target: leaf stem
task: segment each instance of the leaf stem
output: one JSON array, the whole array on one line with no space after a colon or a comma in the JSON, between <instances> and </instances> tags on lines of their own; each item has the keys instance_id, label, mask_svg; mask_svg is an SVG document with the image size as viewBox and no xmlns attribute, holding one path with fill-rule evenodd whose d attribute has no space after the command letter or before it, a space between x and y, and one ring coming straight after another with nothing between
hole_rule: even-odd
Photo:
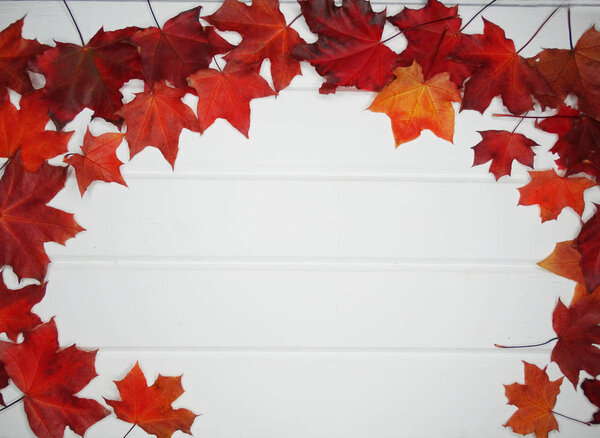
<instances>
[{"instance_id":1,"label":"leaf stem","mask_svg":"<svg viewBox=\"0 0 600 438\"><path fill-rule=\"evenodd\" d=\"M520 125L527 116L528 112L526 112L520 119L519 121L512 131L512 133L516 133L515 132Z\"/></svg>"},{"instance_id":2,"label":"leaf stem","mask_svg":"<svg viewBox=\"0 0 600 438\"><path fill-rule=\"evenodd\" d=\"M161 27L157 19L152 7L151 2L150 0L147 0L147 3L150 10L152 16L159 30L161 30Z\"/></svg>"},{"instance_id":3,"label":"leaf stem","mask_svg":"<svg viewBox=\"0 0 600 438\"><path fill-rule=\"evenodd\" d=\"M482 8L465 24L460 28L460 32L461 32L472 22L473 22L476 17L477 17L489 7L494 4L497 0L493 0L487 4Z\"/></svg>"},{"instance_id":4,"label":"leaf stem","mask_svg":"<svg viewBox=\"0 0 600 438\"><path fill-rule=\"evenodd\" d=\"M136 424L133 424L132 426L127 432L124 436L123 438L126 438L131 432L134 428L135 428Z\"/></svg>"},{"instance_id":5,"label":"leaf stem","mask_svg":"<svg viewBox=\"0 0 600 438\"><path fill-rule=\"evenodd\" d=\"M591 426L591 423L580 420L574 418L560 413L552 410L551 412L554 414L570 420L583 424L589 426Z\"/></svg>"},{"instance_id":6,"label":"leaf stem","mask_svg":"<svg viewBox=\"0 0 600 438\"><path fill-rule=\"evenodd\" d=\"M222 72L222 70L215 57L214 55L212 58L217 67L220 72Z\"/></svg>"},{"instance_id":7,"label":"leaf stem","mask_svg":"<svg viewBox=\"0 0 600 438\"><path fill-rule=\"evenodd\" d=\"M532 36L516 53L518 54L533 41L533 40L545 25L551 18L560 8L560 6L557 6L542 23L536 31Z\"/></svg>"},{"instance_id":8,"label":"leaf stem","mask_svg":"<svg viewBox=\"0 0 600 438\"><path fill-rule=\"evenodd\" d=\"M500 348L506 349L523 348L528 348L542 346L554 341L558 339L558 337L553 337L555 338L550 339L547 341L542 343L526 345L510 346L501 345L497 344L494 344L495 347Z\"/></svg>"},{"instance_id":9,"label":"leaf stem","mask_svg":"<svg viewBox=\"0 0 600 438\"><path fill-rule=\"evenodd\" d=\"M18 399L12 402L0 409L0 413L1 412L16 404L24 399L24 396L23 396Z\"/></svg>"},{"instance_id":10,"label":"leaf stem","mask_svg":"<svg viewBox=\"0 0 600 438\"><path fill-rule=\"evenodd\" d=\"M85 44L82 34L78 25L70 8L66 0L63 0L63 2L71 18L78 33L79 37L81 41L82 46L85 46Z\"/></svg>"},{"instance_id":11,"label":"leaf stem","mask_svg":"<svg viewBox=\"0 0 600 438\"><path fill-rule=\"evenodd\" d=\"M504 114L496 113L491 115L494 117L510 117L514 118L535 119L541 119L556 118L560 118L577 119L581 117L579 116L561 115L537 116L522 116L510 114Z\"/></svg>"},{"instance_id":12,"label":"leaf stem","mask_svg":"<svg viewBox=\"0 0 600 438\"><path fill-rule=\"evenodd\" d=\"M291 26L295 21L301 17L302 17L302 14L300 14L296 16L287 26L287 27L291 27Z\"/></svg>"},{"instance_id":13,"label":"leaf stem","mask_svg":"<svg viewBox=\"0 0 600 438\"><path fill-rule=\"evenodd\" d=\"M573 49L572 31L571 22L571 10L569 6L567 9L567 18L568 24L569 40L571 52Z\"/></svg>"}]
</instances>

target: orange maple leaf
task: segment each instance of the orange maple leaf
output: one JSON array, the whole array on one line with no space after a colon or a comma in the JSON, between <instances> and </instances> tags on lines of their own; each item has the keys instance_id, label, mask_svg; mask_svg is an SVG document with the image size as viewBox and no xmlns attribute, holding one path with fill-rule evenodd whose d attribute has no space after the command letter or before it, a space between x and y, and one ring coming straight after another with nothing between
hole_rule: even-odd
<instances>
[{"instance_id":1,"label":"orange maple leaf","mask_svg":"<svg viewBox=\"0 0 600 438\"><path fill-rule=\"evenodd\" d=\"M525 384L514 383L510 385L505 385L505 394L508 399L508 403L517 407L517 411L512 415L504 426L511 427L514 432L525 435L534 432L537 438L547 438L550 431L559 429L557 422L552 411L559 393L563 378L554 381L550 381L545 368L541 369L535 365L524 362Z\"/></svg>"},{"instance_id":2,"label":"orange maple leaf","mask_svg":"<svg viewBox=\"0 0 600 438\"><path fill-rule=\"evenodd\" d=\"M184 393L181 383L181 376L175 377L168 377L159 375L152 386L148 386L146 379L137 361L134 366L124 379L115 382L119 391L122 401L104 399L114 410L117 417L122 420L137 425L150 434L155 435L159 438L170 438L177 429L191 435L190 429L197 415L190 411L182 408L175 410L171 407L172 403Z\"/></svg>"},{"instance_id":3,"label":"orange maple leaf","mask_svg":"<svg viewBox=\"0 0 600 438\"><path fill-rule=\"evenodd\" d=\"M531 181L526 185L518 189L520 193L519 205L540 205L542 222L549 220L556 219L563 209L567 207L571 208L581 217L585 206L583 192L589 188L593 187L597 184L590 179L585 177L562 177L557 175L554 169L541 171L529 171Z\"/></svg>"},{"instance_id":4,"label":"orange maple leaf","mask_svg":"<svg viewBox=\"0 0 600 438\"><path fill-rule=\"evenodd\" d=\"M580 266L581 256L577 248L574 240L570 240L556 243L555 248L551 254L543 260L537 263L539 266L555 274L580 283L584 282L583 274Z\"/></svg>"},{"instance_id":5,"label":"orange maple leaf","mask_svg":"<svg viewBox=\"0 0 600 438\"><path fill-rule=\"evenodd\" d=\"M396 146L417 138L423 129L429 129L436 135L441 138L452 142L454 131L454 123L455 111L451 102L461 102L461 96L455 83L450 80L450 74L446 72L438 74L429 79L425 80L421 66L415 61L410 67L400 67L394 70L396 78L378 94L370 106L369 111L386 113L391 119Z\"/></svg>"}]
</instances>

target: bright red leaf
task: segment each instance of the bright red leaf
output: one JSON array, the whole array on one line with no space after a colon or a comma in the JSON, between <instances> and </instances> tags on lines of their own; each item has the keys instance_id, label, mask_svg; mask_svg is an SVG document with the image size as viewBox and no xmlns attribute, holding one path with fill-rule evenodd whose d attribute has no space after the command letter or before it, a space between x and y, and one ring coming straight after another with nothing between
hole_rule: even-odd
<instances>
[{"instance_id":1,"label":"bright red leaf","mask_svg":"<svg viewBox=\"0 0 600 438\"><path fill-rule=\"evenodd\" d=\"M0 333L5 333L8 338L16 342L19 334L25 331L30 330L42 322L36 314L31 312L32 307L41 301L45 294L46 284L38 285L30 285L17 290L12 290L7 288L2 280L0 283Z\"/></svg>"},{"instance_id":2,"label":"bright red leaf","mask_svg":"<svg viewBox=\"0 0 600 438\"><path fill-rule=\"evenodd\" d=\"M250 6L236 0L225 0L221 6L215 13L203 18L223 31L234 31L240 33L243 39L239 46L224 57L228 63L241 63L249 67L258 67L264 59L269 59L271 63L271 71L274 87L277 92L286 87L296 75L301 74L300 63L290 55L297 46L305 44L304 40L287 24L283 15L279 10L279 0L253 0Z\"/></svg>"},{"instance_id":3,"label":"bright red leaf","mask_svg":"<svg viewBox=\"0 0 600 438\"><path fill-rule=\"evenodd\" d=\"M525 384L514 383L510 385L505 385L505 394L508 399L508 403L517 407L517 411L512 415L504 426L512 428L513 432L525 435L533 432L537 438L547 438L550 431L558 430L558 424L552 411L556 403L557 396L560 392L563 377L555 381L550 381L545 368L541 369L535 365L524 362Z\"/></svg>"},{"instance_id":4,"label":"bright red leaf","mask_svg":"<svg viewBox=\"0 0 600 438\"><path fill-rule=\"evenodd\" d=\"M305 0L299 2L303 16L311 31L318 35L318 40L312 44L299 46L294 52L296 58L309 61L326 80L319 90L322 94L333 93L339 85L374 91L379 91L394 79L393 72L398 55L382 42L381 38L386 19L386 10L374 14L369 1L361 0L343 0L341 6L336 6L333 0Z\"/></svg>"},{"instance_id":5,"label":"bright red leaf","mask_svg":"<svg viewBox=\"0 0 600 438\"><path fill-rule=\"evenodd\" d=\"M173 168L178 152L178 145L181 132L184 128L197 132L202 128L191 109L180 100L184 96L185 90L170 87L164 82L156 83L152 88L147 88L144 92L137 94L134 100L124 106L117 114L123 117L127 123L127 131L125 137L128 143L132 158L148 146L157 147Z\"/></svg>"},{"instance_id":6,"label":"bright red leaf","mask_svg":"<svg viewBox=\"0 0 600 438\"><path fill-rule=\"evenodd\" d=\"M593 379L585 379L582 383L581 387L585 395L591 403L600 409L600 381ZM599 410L593 414L592 424L600 424L600 410Z\"/></svg>"},{"instance_id":7,"label":"bright red leaf","mask_svg":"<svg viewBox=\"0 0 600 438\"><path fill-rule=\"evenodd\" d=\"M8 387L9 383L9 377L3 364L1 360L0 363L0 390L4 389L4 388ZM1 393L0 394L0 405L5 406L5 402Z\"/></svg>"},{"instance_id":8,"label":"bright red leaf","mask_svg":"<svg viewBox=\"0 0 600 438\"><path fill-rule=\"evenodd\" d=\"M45 277L49 260L44 249L43 243L52 241L62 244L83 230L73 219L73 215L46 205L64 186L67 175L67 168L55 167L44 163L36 173L29 173L24 170L18 154L7 166L0 182L0 250L0 265L11 265L17 276L32 278L42 281Z\"/></svg>"},{"instance_id":9,"label":"bright red leaf","mask_svg":"<svg viewBox=\"0 0 600 438\"><path fill-rule=\"evenodd\" d=\"M0 32L0 89L4 89L8 87L21 94L25 94L33 90L32 84L27 71L29 62L34 60L34 58L50 47L43 45L36 41L22 38L22 30L24 19L22 18L11 24L7 28Z\"/></svg>"},{"instance_id":10,"label":"bright red leaf","mask_svg":"<svg viewBox=\"0 0 600 438\"><path fill-rule=\"evenodd\" d=\"M79 154L71 154L64 158L64 162L68 163L74 168L81 196L82 196L92 182L98 180L108 182L115 182L127 186L121 174L119 167L123 164L116 156L116 150L121 143L126 134L118 133L105 133L95 138L88 129L85 135L82 147L83 155Z\"/></svg>"},{"instance_id":11,"label":"bright red leaf","mask_svg":"<svg viewBox=\"0 0 600 438\"><path fill-rule=\"evenodd\" d=\"M197 415L186 409L173 409L170 405L184 393L181 383L181 376L171 377L159 375L152 386L148 386L146 379L137 362L126 377L119 381L115 382L120 393L121 401L105 400L114 410L117 417L123 421L137 425L150 434L155 435L159 438L170 438L177 429L191 435L190 429Z\"/></svg>"},{"instance_id":12,"label":"bright red leaf","mask_svg":"<svg viewBox=\"0 0 600 438\"><path fill-rule=\"evenodd\" d=\"M67 144L71 137L72 132L58 132L45 129L49 119L47 103L41 99L40 92L35 92L23 97L20 101L20 111L9 101L0 107L0 157L12 158L19 150L23 165L28 172L36 172L46 160L67 152Z\"/></svg>"},{"instance_id":13,"label":"bright red leaf","mask_svg":"<svg viewBox=\"0 0 600 438\"><path fill-rule=\"evenodd\" d=\"M594 344L600 344L600 302L600 293L595 293L583 297L571 304L568 308L559 300L553 314L553 327L557 335L558 340L552 352L551 360L556 362L562 372L575 387L578 385L580 371L585 371L594 376L600 375L600 350Z\"/></svg>"},{"instance_id":14,"label":"bright red leaf","mask_svg":"<svg viewBox=\"0 0 600 438\"><path fill-rule=\"evenodd\" d=\"M600 206L596 205L596 213L585 223L584 223L576 240L577 248L581 255L581 266L586 286L590 292L600 285L600 213L597 212Z\"/></svg>"},{"instance_id":15,"label":"bright red leaf","mask_svg":"<svg viewBox=\"0 0 600 438\"><path fill-rule=\"evenodd\" d=\"M252 99L274 95L273 91L262 77L253 71L236 64L227 64L222 72L212 69L200 70L188 78L189 85L195 89L199 98L197 111L201 132L205 130L218 118L226 119L230 124L247 137L250 124L250 103Z\"/></svg>"},{"instance_id":16,"label":"bright red leaf","mask_svg":"<svg viewBox=\"0 0 600 438\"><path fill-rule=\"evenodd\" d=\"M540 171L529 171L531 181L526 185L518 189L520 193L519 205L540 205L542 222L549 220L556 219L563 209L569 207L573 209L580 217L583 213L585 205L583 195L584 191L596 185L596 183L588 178L582 177L563 177L556 175L555 169Z\"/></svg>"},{"instance_id":17,"label":"bright red leaf","mask_svg":"<svg viewBox=\"0 0 600 438\"><path fill-rule=\"evenodd\" d=\"M96 351L89 352L78 349L75 345L63 349L59 348L56 324L53 320L25 333L25 340L21 344L5 343L0 344L0 359L4 364L11 381L24 393L24 408L32 431L40 438L62 438L67 427L82 437L88 428L109 414L108 410L94 400L78 397L74 395L83 389L97 375L94 367Z\"/></svg>"},{"instance_id":18,"label":"bright red leaf","mask_svg":"<svg viewBox=\"0 0 600 438\"><path fill-rule=\"evenodd\" d=\"M428 79L438 73L450 72L450 79L460 87L464 81L471 73L471 69L468 65L449 58L453 53L459 41L461 24L462 20L457 14L458 6L447 7L437 0L429 0L424 7L417 9L411 9L404 7L400 13L387 19L401 30L408 43L406 48L399 56L398 61L400 65L407 66L416 61L423 67L425 79Z\"/></svg>"},{"instance_id":19,"label":"bright red leaf","mask_svg":"<svg viewBox=\"0 0 600 438\"><path fill-rule=\"evenodd\" d=\"M480 142L473 147L474 153L474 166L483 164L491 160L492 161L489 171L495 176L496 180L505 175L510 175L513 161L517 161L526 166L533 167L534 152L531 148L537 144L532 140L519 133L497 130L489 130L487 131L477 131L483 137Z\"/></svg>"},{"instance_id":20,"label":"bright red leaf","mask_svg":"<svg viewBox=\"0 0 600 438\"><path fill-rule=\"evenodd\" d=\"M424 129L429 129L437 136L451 142L453 141L455 111L451 102L460 102L461 97L456 85L449 78L449 73L441 73L427 80L424 79L421 67L415 62L411 67L398 67L394 72L396 79L382 90L375 98L368 110L385 113L390 117L396 145L410 141L418 137Z\"/></svg>"},{"instance_id":21,"label":"bright red leaf","mask_svg":"<svg viewBox=\"0 0 600 438\"><path fill-rule=\"evenodd\" d=\"M136 78L142 79L141 62L137 48L128 40L137 29L131 27L115 31L106 32L101 28L85 46L58 42L56 47L48 50L37 58L38 69L46 76L46 85L43 89L50 108L51 115L60 128L70 121L86 106L94 111L94 116L104 118L109 121L120 124L122 120L114 114L122 105L122 96L119 90L126 81Z\"/></svg>"},{"instance_id":22,"label":"bright red leaf","mask_svg":"<svg viewBox=\"0 0 600 438\"><path fill-rule=\"evenodd\" d=\"M210 28L205 29L199 21L200 5L190 10L183 12L167 21L161 28L152 27L140 30L132 35L131 39L140 49L140 55L142 60L145 79L149 85L166 79L176 88L187 87L186 77L199 70L208 67L214 55L227 52L234 47L216 33Z\"/></svg>"},{"instance_id":23,"label":"bright red leaf","mask_svg":"<svg viewBox=\"0 0 600 438\"><path fill-rule=\"evenodd\" d=\"M495 96L501 96L504 104L512 114L520 114L533 109L533 100L531 96L534 92L539 93L550 88L546 82L536 70L530 66L526 60L517 54L513 41L506 38L503 29L493 23L484 19L484 34L462 35L454 56L458 60L476 67L473 74L465 85L462 109L472 109L483 113Z\"/></svg>"}]
</instances>

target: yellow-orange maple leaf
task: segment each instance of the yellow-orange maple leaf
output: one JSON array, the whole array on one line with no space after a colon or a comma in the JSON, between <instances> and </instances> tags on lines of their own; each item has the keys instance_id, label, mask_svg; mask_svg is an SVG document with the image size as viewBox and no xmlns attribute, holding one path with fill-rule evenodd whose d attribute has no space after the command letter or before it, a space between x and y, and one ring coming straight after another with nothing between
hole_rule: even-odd
<instances>
[{"instance_id":1,"label":"yellow-orange maple leaf","mask_svg":"<svg viewBox=\"0 0 600 438\"><path fill-rule=\"evenodd\" d=\"M455 83L451 81L449 72L439 73L426 81L421 67L416 61L410 67L398 67L394 72L396 78L378 94L369 108L371 111L385 113L390 117L396 145L397 146L417 138L423 129L428 129L441 138L452 142L454 131L454 123L455 111L451 102L461 102L461 95Z\"/></svg>"}]
</instances>

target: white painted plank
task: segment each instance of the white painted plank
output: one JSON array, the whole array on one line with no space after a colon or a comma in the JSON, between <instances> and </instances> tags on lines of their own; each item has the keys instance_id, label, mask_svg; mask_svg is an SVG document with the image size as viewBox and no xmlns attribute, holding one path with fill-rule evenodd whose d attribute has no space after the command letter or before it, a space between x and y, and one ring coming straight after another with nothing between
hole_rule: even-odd
<instances>
[{"instance_id":1,"label":"white painted plank","mask_svg":"<svg viewBox=\"0 0 600 438\"><path fill-rule=\"evenodd\" d=\"M559 296L568 303L573 283L550 274L538 267L495 269L463 269L429 270L416 267L393 271L346 271L219 269L143 266L115 267L111 265L93 267L81 265L53 267L46 297L35 309L46 320L55 315L64 345L76 342L81 345L122 348L131 347L201 350L222 349L330 350L459 349L493 350L493 343L523 344L542 342L554 336L551 324L551 314Z\"/></svg>"},{"instance_id":2,"label":"white painted plank","mask_svg":"<svg viewBox=\"0 0 600 438\"><path fill-rule=\"evenodd\" d=\"M502 426L515 409L507 405L502 384L522 380L523 369L521 357L542 366L547 363L547 354L507 354L317 354L225 353L195 354L171 352L163 354L138 352L124 353L105 353L99 352L97 368L100 376L82 394L112 398L118 395L110 380L122 378L137 359L152 382L158 373L169 375L183 374L184 395L177 401L176 406L189 408L200 413L192 429L194 436L217 438L243 437L248 438L340 438L355 437L394 438L401 436L424 438L443 436L449 438L506 438L516 436ZM565 382L555 410L562 413L588 419L593 411L588 402ZM0 417L0 438L30 438L20 404ZM127 424L110 416L90 429L85 438L122 437L129 428ZM583 438L597 436L597 430L558 418L562 436ZM149 436L137 428L129 437L140 438ZM552 378L556 378L556 368L551 365ZM182 438L187 435L176 433L173 438Z\"/></svg>"},{"instance_id":3,"label":"white painted plank","mask_svg":"<svg viewBox=\"0 0 600 438\"><path fill-rule=\"evenodd\" d=\"M551 252L556 241L572 239L579 225L577 216L565 211L560 220L541 225L537 207L516 207L519 193L510 185L466 183L462 184L409 182L274 181L257 179L244 181L162 180L133 180L128 188L112 184L99 186L92 196L81 200L72 180L70 189L60 193L52 204L75 212L78 222L88 230L68 242L66 247L48 243L48 251L55 260L66 257L152 258L207 257L273 257L387 259L391 258L444 260L448 259L487 260L539 260Z\"/></svg>"}]
</instances>

